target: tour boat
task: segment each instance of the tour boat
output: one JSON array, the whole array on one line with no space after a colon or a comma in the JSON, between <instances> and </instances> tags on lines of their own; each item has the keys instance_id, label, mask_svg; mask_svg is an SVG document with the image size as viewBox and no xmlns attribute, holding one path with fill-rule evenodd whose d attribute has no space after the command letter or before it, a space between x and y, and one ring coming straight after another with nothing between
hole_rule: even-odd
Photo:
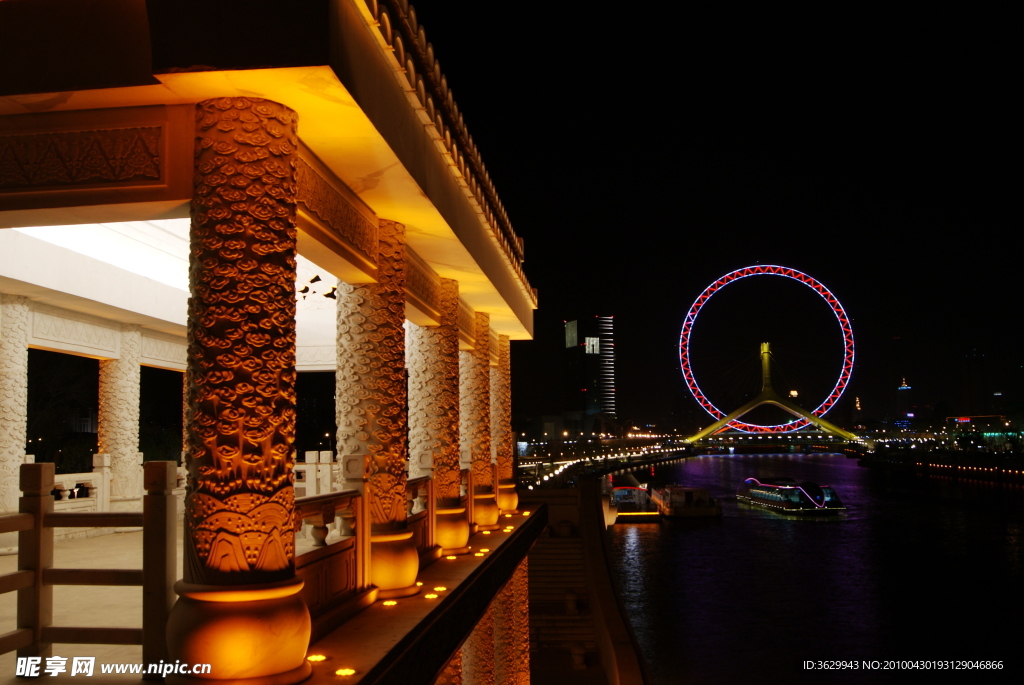
<instances>
[{"instance_id":1,"label":"tour boat","mask_svg":"<svg viewBox=\"0 0 1024 685\"><path fill-rule=\"evenodd\" d=\"M817 484L809 481L800 482L787 478L762 481L756 478L747 478L737 491L737 501L762 506L780 513L791 514L834 514L846 509L831 486Z\"/></svg>"},{"instance_id":2,"label":"tour boat","mask_svg":"<svg viewBox=\"0 0 1024 685\"><path fill-rule=\"evenodd\" d=\"M663 517L703 517L722 516L722 511L719 502L712 497L707 489L674 485L661 486L650 489L650 498Z\"/></svg>"}]
</instances>

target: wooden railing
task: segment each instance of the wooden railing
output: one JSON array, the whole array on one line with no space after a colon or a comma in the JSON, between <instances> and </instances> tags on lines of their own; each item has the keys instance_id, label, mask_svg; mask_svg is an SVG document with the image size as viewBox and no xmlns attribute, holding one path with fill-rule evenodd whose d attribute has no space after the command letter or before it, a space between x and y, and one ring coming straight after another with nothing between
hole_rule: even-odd
<instances>
[{"instance_id":1,"label":"wooden railing","mask_svg":"<svg viewBox=\"0 0 1024 685\"><path fill-rule=\"evenodd\" d=\"M165 625L175 597L172 589L176 573L176 502L173 490L176 484L176 462L152 461L144 464L143 512L54 512L54 467L52 463L21 465L19 513L0 517L0 533L19 532L18 571L0 576L0 593L17 591L17 628L0 636L0 654L16 650L19 656L50 656L53 642L66 643L141 645L144 664L166 660ZM142 628L120 628L53 626L53 585L141 586L143 590ZM114 527L143 527L143 570L53 568L54 531L55 527L70 528Z\"/></svg>"}]
</instances>

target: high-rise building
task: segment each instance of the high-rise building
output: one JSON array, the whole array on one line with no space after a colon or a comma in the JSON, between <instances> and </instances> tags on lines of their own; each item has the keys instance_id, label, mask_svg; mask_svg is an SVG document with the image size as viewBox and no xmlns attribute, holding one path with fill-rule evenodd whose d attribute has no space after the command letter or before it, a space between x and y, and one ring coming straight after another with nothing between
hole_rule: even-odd
<instances>
[{"instance_id":1,"label":"high-rise building","mask_svg":"<svg viewBox=\"0 0 1024 685\"><path fill-rule=\"evenodd\" d=\"M612 316L589 316L565 322L564 381L563 409L570 424L579 420L578 431L590 431L599 417L605 419L616 418L614 320Z\"/></svg>"}]
</instances>

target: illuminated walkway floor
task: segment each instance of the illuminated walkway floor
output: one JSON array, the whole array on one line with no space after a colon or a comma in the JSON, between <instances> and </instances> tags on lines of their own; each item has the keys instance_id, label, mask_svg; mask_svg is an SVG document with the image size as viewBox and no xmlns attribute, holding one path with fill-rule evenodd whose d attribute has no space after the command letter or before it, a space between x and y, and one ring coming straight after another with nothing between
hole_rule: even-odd
<instances>
[{"instance_id":1,"label":"illuminated walkway floor","mask_svg":"<svg viewBox=\"0 0 1024 685\"><path fill-rule=\"evenodd\" d=\"M469 554L453 560L440 559L421 572L420 579L424 584L421 593L386 607L380 601L361 612L311 647L310 653L322 653L329 657L327 661L315 665L313 677L306 683L339 683L335 671L340 668L354 668L357 674L343 680L353 683L380 659L447 594L478 567L483 558ZM140 627L142 590L138 587L72 586L54 586L53 626ZM112 534L55 543L54 566L66 568L142 568L142 532ZM101 675L99 665L103 663L141 663L141 646L54 644L53 655L68 657L68 672L58 676L52 682L79 682L69 676L72 657L96 657L96 674L82 682L140 682L138 674ZM16 628L16 593L0 594L0 634ZM478 532L470 541L474 552L480 549L497 549L510 535L500 530L487 535ZM15 653L0 655L0 685L28 682L15 677ZM561 682L565 685L604 682L587 679L585 672L569 672ZM17 556L0 556L0 574L17 571ZM177 577L181 576L181 546L183 531L179 523ZM305 552L310 542L300 539L298 553ZM520 524L524 519L517 515L510 523ZM437 599L428 599L426 594L438 594Z\"/></svg>"}]
</instances>

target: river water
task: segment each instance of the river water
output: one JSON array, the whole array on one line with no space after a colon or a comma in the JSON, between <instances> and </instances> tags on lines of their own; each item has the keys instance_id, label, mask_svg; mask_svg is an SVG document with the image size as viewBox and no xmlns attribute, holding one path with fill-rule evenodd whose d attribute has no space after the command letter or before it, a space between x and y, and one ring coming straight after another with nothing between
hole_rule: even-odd
<instances>
[{"instance_id":1,"label":"river water","mask_svg":"<svg viewBox=\"0 0 1024 685\"><path fill-rule=\"evenodd\" d=\"M711 520L615 525L609 531L614 565L626 610L656 684L695 683L884 683L931 682L950 674L961 682L1019 682L1024 664L1024 492L1020 487L905 477L866 469L841 455L750 455L697 457L655 469L658 480L706 488L723 500L723 518ZM736 486L750 476L762 478L787 477L832 485L849 510L838 517L808 520L784 518L735 501ZM864 660L885 668L887 661L1002 661L1002 670L973 670L950 673L865 670ZM803 661L856 661L857 670L807 670ZM651 477L647 468L638 477Z\"/></svg>"}]
</instances>

